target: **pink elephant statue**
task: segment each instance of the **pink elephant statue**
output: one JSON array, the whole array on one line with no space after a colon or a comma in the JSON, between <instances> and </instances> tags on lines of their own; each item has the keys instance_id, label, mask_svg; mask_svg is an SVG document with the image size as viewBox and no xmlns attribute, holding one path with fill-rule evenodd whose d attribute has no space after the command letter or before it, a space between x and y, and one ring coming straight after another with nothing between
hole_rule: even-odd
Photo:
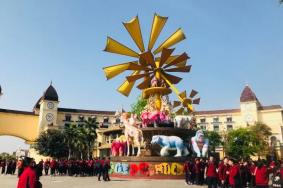
<instances>
[{"instance_id":1,"label":"pink elephant statue","mask_svg":"<svg viewBox=\"0 0 283 188\"><path fill-rule=\"evenodd\" d=\"M123 142L119 140L114 140L111 145L111 155L114 156L123 156L125 153L126 142Z\"/></svg>"}]
</instances>

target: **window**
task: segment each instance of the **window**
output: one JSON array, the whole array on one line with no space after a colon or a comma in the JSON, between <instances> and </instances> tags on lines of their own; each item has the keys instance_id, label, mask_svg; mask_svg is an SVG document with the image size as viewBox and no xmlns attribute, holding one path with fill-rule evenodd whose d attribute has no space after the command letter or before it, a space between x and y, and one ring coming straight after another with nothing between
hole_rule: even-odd
<instances>
[{"instance_id":1,"label":"window","mask_svg":"<svg viewBox=\"0 0 283 188\"><path fill-rule=\"evenodd\" d=\"M121 122L120 118L116 118L116 122L115 120L116 124L119 124Z\"/></svg>"},{"instance_id":2,"label":"window","mask_svg":"<svg viewBox=\"0 0 283 188\"><path fill-rule=\"evenodd\" d=\"M219 122L219 118L217 117L218 118L213 118L213 122Z\"/></svg>"},{"instance_id":3,"label":"window","mask_svg":"<svg viewBox=\"0 0 283 188\"><path fill-rule=\"evenodd\" d=\"M232 130L233 130L233 125L229 124L227 126L227 131Z\"/></svg>"},{"instance_id":4,"label":"window","mask_svg":"<svg viewBox=\"0 0 283 188\"><path fill-rule=\"evenodd\" d=\"M214 131L218 132L219 130L219 125L214 125L213 127Z\"/></svg>"},{"instance_id":5,"label":"window","mask_svg":"<svg viewBox=\"0 0 283 188\"><path fill-rule=\"evenodd\" d=\"M204 119L203 117L201 120L200 118L200 123L205 123L206 121L205 117Z\"/></svg>"},{"instance_id":6,"label":"window","mask_svg":"<svg viewBox=\"0 0 283 188\"><path fill-rule=\"evenodd\" d=\"M199 129L206 130L206 125L201 124L199 127L201 128Z\"/></svg>"},{"instance_id":7,"label":"window","mask_svg":"<svg viewBox=\"0 0 283 188\"><path fill-rule=\"evenodd\" d=\"M232 122L232 117L227 117L227 122Z\"/></svg>"},{"instance_id":8,"label":"window","mask_svg":"<svg viewBox=\"0 0 283 188\"><path fill-rule=\"evenodd\" d=\"M103 122L104 123L108 123L109 122L109 118L108 117L104 117Z\"/></svg>"},{"instance_id":9,"label":"window","mask_svg":"<svg viewBox=\"0 0 283 188\"><path fill-rule=\"evenodd\" d=\"M71 121L71 115L70 114L66 114L65 117L65 121Z\"/></svg>"},{"instance_id":10,"label":"window","mask_svg":"<svg viewBox=\"0 0 283 188\"><path fill-rule=\"evenodd\" d=\"M89 118L88 116L88 121L92 121L92 120L96 121L96 116L90 116Z\"/></svg>"},{"instance_id":11,"label":"window","mask_svg":"<svg viewBox=\"0 0 283 188\"><path fill-rule=\"evenodd\" d=\"M79 120L80 122L84 121L84 116L80 115L82 116L79 116Z\"/></svg>"}]
</instances>

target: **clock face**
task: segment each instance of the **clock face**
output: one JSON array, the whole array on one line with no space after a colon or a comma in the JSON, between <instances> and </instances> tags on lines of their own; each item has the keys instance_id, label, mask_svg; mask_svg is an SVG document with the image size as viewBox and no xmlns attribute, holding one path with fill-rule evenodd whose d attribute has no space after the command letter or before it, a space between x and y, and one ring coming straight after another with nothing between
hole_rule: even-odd
<instances>
[{"instance_id":1,"label":"clock face","mask_svg":"<svg viewBox=\"0 0 283 188\"><path fill-rule=\"evenodd\" d=\"M53 114L49 113L47 114L46 115L46 120L49 122L53 121L54 117Z\"/></svg>"},{"instance_id":2,"label":"clock face","mask_svg":"<svg viewBox=\"0 0 283 188\"><path fill-rule=\"evenodd\" d=\"M253 120L253 119L252 115L248 114L245 116L245 120L248 122L252 122Z\"/></svg>"},{"instance_id":3,"label":"clock face","mask_svg":"<svg viewBox=\"0 0 283 188\"><path fill-rule=\"evenodd\" d=\"M54 107L54 103L53 102L49 102L48 101L47 106L49 109L53 109Z\"/></svg>"}]
</instances>

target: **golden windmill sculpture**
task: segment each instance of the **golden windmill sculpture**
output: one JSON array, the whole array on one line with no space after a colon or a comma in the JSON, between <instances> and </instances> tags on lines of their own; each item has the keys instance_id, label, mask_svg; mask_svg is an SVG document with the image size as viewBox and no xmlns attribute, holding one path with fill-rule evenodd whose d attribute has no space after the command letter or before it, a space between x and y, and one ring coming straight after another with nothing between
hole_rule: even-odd
<instances>
[{"instance_id":1,"label":"golden windmill sculpture","mask_svg":"<svg viewBox=\"0 0 283 188\"><path fill-rule=\"evenodd\" d=\"M123 23L124 26L137 46L140 52L137 52L109 37L108 36L105 51L108 52L137 58L137 60L111 66L105 67L103 69L107 78L110 79L126 71L132 71L130 75L125 77L126 79L117 90L125 96L129 95L136 81L143 78L143 81L136 86L143 91L143 98L148 98L151 96L155 96L155 106L158 111L161 109L161 97L170 94L173 90L182 105L190 111L193 111L192 103L197 104L196 102L189 99L181 93L179 91L174 84L177 84L183 79L170 73L190 72L191 66L186 64L189 57L186 53L179 55L172 55L174 49L169 48L185 39L185 36L181 28L178 29L155 49L153 49L154 45L162 30L168 18L169 17L163 17L155 14L153 19L150 36L147 49L145 49L138 16L134 17L131 21ZM155 81L153 86L153 80Z\"/></svg>"}]
</instances>

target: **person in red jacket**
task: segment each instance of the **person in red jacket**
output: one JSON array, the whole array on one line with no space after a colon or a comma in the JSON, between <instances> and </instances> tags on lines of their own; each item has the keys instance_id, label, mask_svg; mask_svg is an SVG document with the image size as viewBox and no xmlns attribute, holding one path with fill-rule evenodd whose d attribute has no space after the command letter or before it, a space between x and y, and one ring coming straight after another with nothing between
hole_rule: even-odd
<instances>
[{"instance_id":1,"label":"person in red jacket","mask_svg":"<svg viewBox=\"0 0 283 188\"><path fill-rule=\"evenodd\" d=\"M218 170L218 176L220 183L219 181L221 188L228 188L229 184L229 171L228 158L226 157L225 156L223 160L220 164Z\"/></svg>"},{"instance_id":2,"label":"person in red jacket","mask_svg":"<svg viewBox=\"0 0 283 188\"><path fill-rule=\"evenodd\" d=\"M233 159L229 159L229 162L228 163L230 167L229 171L228 175L229 173L229 183L232 188L240 188L243 186L241 185L240 170L238 164L235 163L237 162Z\"/></svg>"},{"instance_id":3,"label":"person in red jacket","mask_svg":"<svg viewBox=\"0 0 283 188\"><path fill-rule=\"evenodd\" d=\"M268 188L269 177L269 173L267 167L265 166L263 161L259 161L257 166L255 170L255 178L256 188Z\"/></svg>"},{"instance_id":4,"label":"person in red jacket","mask_svg":"<svg viewBox=\"0 0 283 188\"><path fill-rule=\"evenodd\" d=\"M214 160L214 158L215 157L211 156L209 157L209 161L207 165L206 172L206 176L208 187L209 188L217 188L217 166Z\"/></svg>"},{"instance_id":5,"label":"person in red jacket","mask_svg":"<svg viewBox=\"0 0 283 188\"><path fill-rule=\"evenodd\" d=\"M33 167L32 168L33 160L34 159L27 157L26 157L24 161L24 165L25 167L23 172L20 176L18 182L17 188L28 188L26 187L33 188L37 188L37 180L36 173Z\"/></svg>"},{"instance_id":6,"label":"person in red jacket","mask_svg":"<svg viewBox=\"0 0 283 188\"><path fill-rule=\"evenodd\" d=\"M56 172L56 170L55 172L57 165L57 163L53 158L50 163L51 175L51 176L55 176Z\"/></svg>"}]
</instances>

